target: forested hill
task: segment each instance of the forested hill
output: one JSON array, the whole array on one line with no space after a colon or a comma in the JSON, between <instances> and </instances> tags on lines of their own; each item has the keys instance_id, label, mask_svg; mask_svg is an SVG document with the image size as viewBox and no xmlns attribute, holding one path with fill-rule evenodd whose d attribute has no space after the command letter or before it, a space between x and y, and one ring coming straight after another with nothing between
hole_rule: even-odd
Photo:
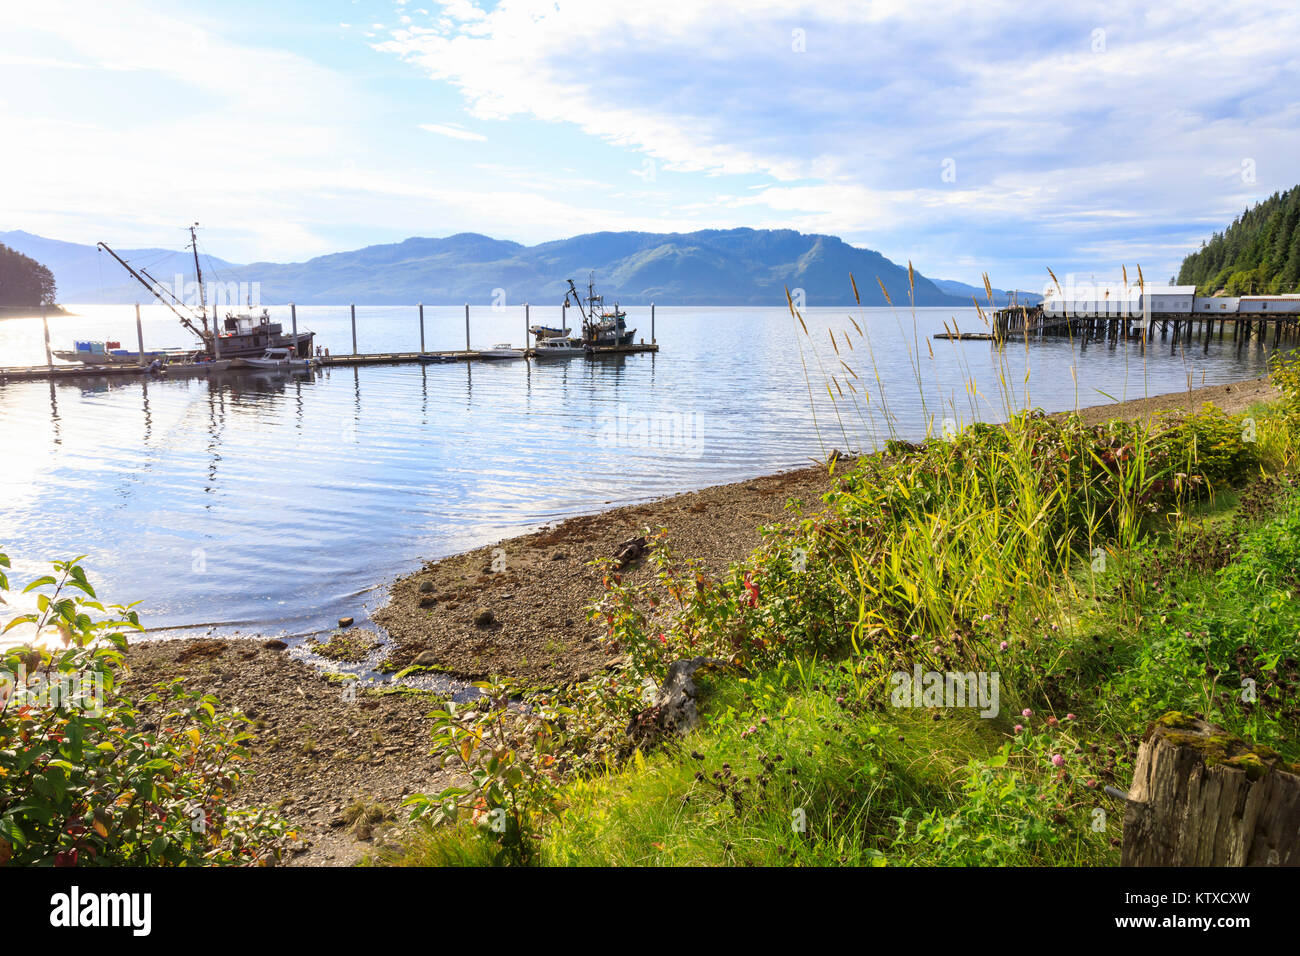
<instances>
[{"instance_id":1,"label":"forested hill","mask_svg":"<svg viewBox=\"0 0 1300 956\"><path fill-rule=\"evenodd\" d=\"M1197 252L1185 257L1178 276L1178 284L1196 284L1198 294L1207 295L1223 289L1229 295L1300 292L1300 185L1285 192L1278 193L1242 213L1224 232L1217 233Z\"/></svg>"},{"instance_id":2,"label":"forested hill","mask_svg":"<svg viewBox=\"0 0 1300 956\"><path fill-rule=\"evenodd\" d=\"M35 260L0 243L0 306L35 306L54 303L56 292L55 280L50 270Z\"/></svg>"}]
</instances>

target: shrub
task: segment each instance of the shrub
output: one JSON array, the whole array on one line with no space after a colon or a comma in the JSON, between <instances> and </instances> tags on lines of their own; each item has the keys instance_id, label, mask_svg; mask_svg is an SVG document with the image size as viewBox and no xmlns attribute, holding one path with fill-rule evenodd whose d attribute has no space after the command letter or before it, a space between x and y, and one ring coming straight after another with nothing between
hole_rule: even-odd
<instances>
[{"instance_id":1,"label":"shrub","mask_svg":"<svg viewBox=\"0 0 1300 956\"><path fill-rule=\"evenodd\" d=\"M176 685L160 688L144 700L167 711L148 723L117 686L127 644L126 633L141 627L132 607L100 603L77 559L53 564L55 573L30 582L24 591L39 591L36 613L16 616L4 628L35 624L38 636L54 629L61 636L61 649L27 646L10 647L0 658L0 862L24 865L144 865L263 864L277 860L292 833L284 821L265 812L231 809L226 802L239 781L238 763L246 758L244 718L218 712L215 698L186 693ZM0 571L0 590L8 590L8 578ZM8 558L0 554L0 568L9 568Z\"/></svg>"}]
</instances>

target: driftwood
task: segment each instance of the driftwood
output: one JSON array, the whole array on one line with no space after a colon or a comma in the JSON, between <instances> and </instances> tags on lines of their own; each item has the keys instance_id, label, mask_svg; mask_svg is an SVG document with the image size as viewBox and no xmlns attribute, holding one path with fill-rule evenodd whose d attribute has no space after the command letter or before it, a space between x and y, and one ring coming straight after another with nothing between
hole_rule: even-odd
<instances>
[{"instance_id":1,"label":"driftwood","mask_svg":"<svg viewBox=\"0 0 1300 956\"><path fill-rule=\"evenodd\" d=\"M1199 719L1175 712L1163 716L1147 730L1139 751L1123 824L1122 864L1126 866L1237 866L1300 865L1300 776L1271 749L1249 744Z\"/></svg>"},{"instance_id":2,"label":"driftwood","mask_svg":"<svg viewBox=\"0 0 1300 956\"><path fill-rule=\"evenodd\" d=\"M650 706L632 718L627 730L628 736L639 745L650 745L667 736L687 734L699 724L697 702L699 691L694 681L696 673L715 672L729 667L728 662L716 658L698 657L693 659L681 659L671 663L662 686L647 688L645 695Z\"/></svg>"}]
</instances>

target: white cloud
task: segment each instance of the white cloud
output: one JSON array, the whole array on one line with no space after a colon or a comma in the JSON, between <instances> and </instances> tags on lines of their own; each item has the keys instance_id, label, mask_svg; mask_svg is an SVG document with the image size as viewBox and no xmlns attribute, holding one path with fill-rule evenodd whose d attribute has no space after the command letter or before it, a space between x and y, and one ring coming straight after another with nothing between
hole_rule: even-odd
<instances>
[{"instance_id":1,"label":"white cloud","mask_svg":"<svg viewBox=\"0 0 1300 956\"><path fill-rule=\"evenodd\" d=\"M487 137L479 133L469 130L458 124L420 124L420 129L433 133L455 139L470 141L486 141Z\"/></svg>"},{"instance_id":2,"label":"white cloud","mask_svg":"<svg viewBox=\"0 0 1300 956\"><path fill-rule=\"evenodd\" d=\"M455 0L435 26L392 31L378 46L460 90L472 115L497 122L523 117L575 125L586 133L647 155L665 171L768 177L778 183L755 191L751 202L719 199L718 208L746 209L753 218L864 235L893 229L897 241L932 231L1020 219L1027 244L1035 245L1036 218L1055 223L1058 249L1065 231L1086 238L1125 221L1229 216L1250 200L1300 180L1300 123L1292 91L1300 77L1300 7L1275 1L1242 6L1205 2L1126 9L1102 2L1032 8L1009 2L927 5L903 3L811 7L795 0L721 0L698 4L637 5L595 0L511 0L467 14L467 0ZM1241 182L1242 159L1257 159L1257 183ZM941 180L941 163L954 160L956 180ZM1151 242L1152 255L1168 257L1167 243ZM804 53L792 49L795 29L803 31Z\"/></svg>"}]
</instances>

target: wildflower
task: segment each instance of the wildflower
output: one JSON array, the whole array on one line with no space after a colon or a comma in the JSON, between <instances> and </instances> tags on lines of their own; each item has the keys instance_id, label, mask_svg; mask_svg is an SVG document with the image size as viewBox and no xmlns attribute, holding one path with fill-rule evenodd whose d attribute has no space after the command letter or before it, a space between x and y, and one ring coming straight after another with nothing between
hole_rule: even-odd
<instances>
[{"instance_id":1,"label":"wildflower","mask_svg":"<svg viewBox=\"0 0 1300 956\"><path fill-rule=\"evenodd\" d=\"M1004 640L1004 641L1000 642L1000 650L1005 651L1009 647L1008 642Z\"/></svg>"},{"instance_id":2,"label":"wildflower","mask_svg":"<svg viewBox=\"0 0 1300 956\"><path fill-rule=\"evenodd\" d=\"M1014 727L1014 732L1018 734L1022 732L1024 728L1022 724L1016 724Z\"/></svg>"},{"instance_id":3,"label":"wildflower","mask_svg":"<svg viewBox=\"0 0 1300 956\"><path fill-rule=\"evenodd\" d=\"M1047 724L1050 726L1057 726L1059 722L1055 716L1049 716L1047 719Z\"/></svg>"},{"instance_id":4,"label":"wildflower","mask_svg":"<svg viewBox=\"0 0 1300 956\"><path fill-rule=\"evenodd\" d=\"M1033 711L1029 708L1022 709L1022 716L1028 718L1033 715Z\"/></svg>"},{"instance_id":5,"label":"wildflower","mask_svg":"<svg viewBox=\"0 0 1300 956\"><path fill-rule=\"evenodd\" d=\"M1072 721L1077 719L1076 715L1072 713L1067 713L1066 718L1064 719Z\"/></svg>"},{"instance_id":6,"label":"wildflower","mask_svg":"<svg viewBox=\"0 0 1300 956\"><path fill-rule=\"evenodd\" d=\"M1063 766L1065 762L1065 758L1060 754L1054 754L1051 758L1051 762L1054 766L1059 767Z\"/></svg>"}]
</instances>

